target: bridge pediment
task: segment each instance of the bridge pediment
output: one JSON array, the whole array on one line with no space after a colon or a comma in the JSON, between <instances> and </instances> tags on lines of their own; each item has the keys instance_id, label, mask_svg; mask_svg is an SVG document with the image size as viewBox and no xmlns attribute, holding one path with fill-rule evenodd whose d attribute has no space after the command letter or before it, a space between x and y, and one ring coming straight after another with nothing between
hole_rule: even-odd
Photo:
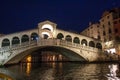
<instances>
[{"instance_id":1,"label":"bridge pediment","mask_svg":"<svg viewBox=\"0 0 120 80\"><path fill-rule=\"evenodd\" d=\"M48 24L52 26L54 27L52 28L56 28L57 24L48 20L38 23L38 28L41 28L43 25Z\"/></svg>"}]
</instances>

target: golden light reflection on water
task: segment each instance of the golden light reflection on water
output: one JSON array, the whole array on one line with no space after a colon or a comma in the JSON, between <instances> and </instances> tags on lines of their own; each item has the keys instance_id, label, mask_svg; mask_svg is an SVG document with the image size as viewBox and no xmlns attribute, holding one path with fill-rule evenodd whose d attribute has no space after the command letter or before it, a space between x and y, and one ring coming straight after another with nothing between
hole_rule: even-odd
<instances>
[{"instance_id":1,"label":"golden light reflection on water","mask_svg":"<svg viewBox=\"0 0 120 80\"><path fill-rule=\"evenodd\" d=\"M52 65L53 68L57 67L56 66L55 62L53 62Z\"/></svg>"},{"instance_id":2,"label":"golden light reflection on water","mask_svg":"<svg viewBox=\"0 0 120 80\"><path fill-rule=\"evenodd\" d=\"M118 66L117 64L112 64L107 67L110 69L110 73L108 74L107 75L108 80L120 80L119 76L118 78L117 76Z\"/></svg>"},{"instance_id":3,"label":"golden light reflection on water","mask_svg":"<svg viewBox=\"0 0 120 80\"><path fill-rule=\"evenodd\" d=\"M26 70L27 75L29 76L29 75L31 71L31 63L27 63Z\"/></svg>"},{"instance_id":4,"label":"golden light reflection on water","mask_svg":"<svg viewBox=\"0 0 120 80\"><path fill-rule=\"evenodd\" d=\"M31 71L31 64L32 58L33 57L29 56L25 59L27 60L26 71L27 75L29 76L29 75Z\"/></svg>"},{"instance_id":5,"label":"golden light reflection on water","mask_svg":"<svg viewBox=\"0 0 120 80\"><path fill-rule=\"evenodd\" d=\"M15 80L9 76L8 76L4 74L0 73L0 80Z\"/></svg>"}]
</instances>

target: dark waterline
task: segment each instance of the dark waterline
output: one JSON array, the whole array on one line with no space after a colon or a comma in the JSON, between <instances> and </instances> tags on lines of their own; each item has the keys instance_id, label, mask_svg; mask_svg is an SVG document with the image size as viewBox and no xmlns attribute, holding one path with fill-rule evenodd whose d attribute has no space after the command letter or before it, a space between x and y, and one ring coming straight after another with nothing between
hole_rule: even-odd
<instances>
[{"instance_id":1,"label":"dark waterline","mask_svg":"<svg viewBox=\"0 0 120 80\"><path fill-rule=\"evenodd\" d=\"M22 63L14 65L9 66L5 68L1 68L1 69L5 69L12 73L11 77L17 78L15 79L17 80L120 80L120 64L116 63L84 63L86 64L78 62L77 63L75 62L48 62L46 63ZM4 80L6 79L1 79Z\"/></svg>"}]
</instances>

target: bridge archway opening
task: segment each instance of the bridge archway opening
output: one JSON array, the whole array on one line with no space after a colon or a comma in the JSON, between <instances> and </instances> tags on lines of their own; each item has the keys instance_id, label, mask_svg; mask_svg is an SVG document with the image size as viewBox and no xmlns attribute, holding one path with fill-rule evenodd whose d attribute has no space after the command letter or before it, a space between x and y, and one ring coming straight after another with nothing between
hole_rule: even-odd
<instances>
[{"instance_id":1,"label":"bridge archway opening","mask_svg":"<svg viewBox=\"0 0 120 80\"><path fill-rule=\"evenodd\" d=\"M31 41L35 41L33 40L37 41L39 37L37 33L32 33L31 36Z\"/></svg>"},{"instance_id":2,"label":"bridge archway opening","mask_svg":"<svg viewBox=\"0 0 120 80\"><path fill-rule=\"evenodd\" d=\"M50 38L50 34L47 32L42 32L42 37L43 39L47 39Z\"/></svg>"},{"instance_id":3,"label":"bridge archway opening","mask_svg":"<svg viewBox=\"0 0 120 80\"><path fill-rule=\"evenodd\" d=\"M29 42L29 36L25 34L25 35L22 36L21 41L22 43L27 42Z\"/></svg>"},{"instance_id":4,"label":"bridge archway opening","mask_svg":"<svg viewBox=\"0 0 120 80\"><path fill-rule=\"evenodd\" d=\"M78 43L79 45L80 41L78 37L75 37L73 41L74 43Z\"/></svg>"},{"instance_id":5,"label":"bridge archway opening","mask_svg":"<svg viewBox=\"0 0 120 80\"><path fill-rule=\"evenodd\" d=\"M82 39L81 43L83 46L87 46L87 40L86 39Z\"/></svg>"},{"instance_id":6,"label":"bridge archway opening","mask_svg":"<svg viewBox=\"0 0 120 80\"><path fill-rule=\"evenodd\" d=\"M26 61L29 56L31 55L32 58L30 58L34 61L35 60L39 60L40 61L41 59L41 62L43 58L44 59L48 61L82 61L80 62L85 61L86 61L83 57L72 51L62 47L54 46L42 46L44 47L39 47L30 49L25 51L21 53L20 53L9 61L6 63L9 64L12 62L17 63L23 60L24 61ZM35 58L38 57L40 58Z\"/></svg>"},{"instance_id":7,"label":"bridge archway opening","mask_svg":"<svg viewBox=\"0 0 120 80\"><path fill-rule=\"evenodd\" d=\"M65 39L66 41L71 42L72 42L72 37L69 35L67 35Z\"/></svg>"},{"instance_id":8,"label":"bridge archway opening","mask_svg":"<svg viewBox=\"0 0 120 80\"><path fill-rule=\"evenodd\" d=\"M45 30L49 30L49 31L53 32L53 26L49 24L44 24L42 27L43 31L45 28Z\"/></svg>"},{"instance_id":9,"label":"bridge archway opening","mask_svg":"<svg viewBox=\"0 0 120 80\"><path fill-rule=\"evenodd\" d=\"M61 41L64 37L65 36L61 33L58 33L57 35L57 39L61 39Z\"/></svg>"},{"instance_id":10,"label":"bridge archway opening","mask_svg":"<svg viewBox=\"0 0 120 80\"><path fill-rule=\"evenodd\" d=\"M13 37L12 41L12 45L15 45L20 44L20 39L17 37Z\"/></svg>"},{"instance_id":11,"label":"bridge archway opening","mask_svg":"<svg viewBox=\"0 0 120 80\"><path fill-rule=\"evenodd\" d=\"M52 47L46 47L48 46L44 47L43 47L37 50L36 50L30 54L29 54L25 57L23 58L21 62L53 62L66 61L70 61L68 57L65 56L67 55L62 54L60 50L55 47L51 46Z\"/></svg>"},{"instance_id":12,"label":"bridge archway opening","mask_svg":"<svg viewBox=\"0 0 120 80\"><path fill-rule=\"evenodd\" d=\"M2 47L9 46L10 46L10 42L9 39L5 38L6 39L3 39L1 47L2 45Z\"/></svg>"},{"instance_id":13,"label":"bridge archway opening","mask_svg":"<svg viewBox=\"0 0 120 80\"><path fill-rule=\"evenodd\" d=\"M90 41L89 44L90 47L95 47L95 43L92 41Z\"/></svg>"},{"instance_id":14,"label":"bridge archway opening","mask_svg":"<svg viewBox=\"0 0 120 80\"><path fill-rule=\"evenodd\" d=\"M101 49L102 49L102 47L101 43L97 43L96 46L96 48Z\"/></svg>"}]
</instances>

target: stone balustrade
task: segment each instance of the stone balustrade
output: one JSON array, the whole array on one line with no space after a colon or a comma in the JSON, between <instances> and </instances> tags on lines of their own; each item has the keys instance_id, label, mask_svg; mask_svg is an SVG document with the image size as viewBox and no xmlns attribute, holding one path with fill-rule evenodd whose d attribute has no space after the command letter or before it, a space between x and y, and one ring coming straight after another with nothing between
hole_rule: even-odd
<instances>
[{"instance_id":1,"label":"stone balustrade","mask_svg":"<svg viewBox=\"0 0 120 80\"><path fill-rule=\"evenodd\" d=\"M1 57L0 61L1 59L0 63L3 64L4 62L4 64L10 59L19 53L19 51L24 51L31 48L35 47L46 46L55 46L68 47L72 49L73 48L77 49L78 50L82 50L95 53L98 53L99 50L96 48L91 47L87 46L85 46L75 43L69 42L64 40L56 39L40 39L42 40L35 41L25 42L20 45L14 45L10 47L9 46L7 47L0 48L0 57Z\"/></svg>"}]
</instances>

